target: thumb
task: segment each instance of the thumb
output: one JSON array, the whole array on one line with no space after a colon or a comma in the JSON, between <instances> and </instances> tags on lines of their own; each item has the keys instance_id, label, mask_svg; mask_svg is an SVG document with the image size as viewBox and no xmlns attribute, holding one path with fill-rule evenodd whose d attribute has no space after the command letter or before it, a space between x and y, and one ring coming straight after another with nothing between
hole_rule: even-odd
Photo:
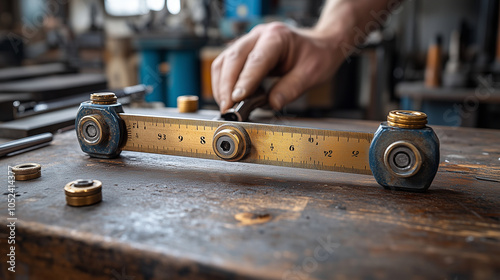
<instances>
[{"instance_id":1,"label":"thumb","mask_svg":"<svg viewBox=\"0 0 500 280\"><path fill-rule=\"evenodd\" d=\"M303 73L295 68L280 79L274 86L271 90L269 97L269 102L271 106L274 110L280 110L282 107L298 98L301 94L302 95L307 88L307 83L305 79Z\"/></svg>"}]
</instances>

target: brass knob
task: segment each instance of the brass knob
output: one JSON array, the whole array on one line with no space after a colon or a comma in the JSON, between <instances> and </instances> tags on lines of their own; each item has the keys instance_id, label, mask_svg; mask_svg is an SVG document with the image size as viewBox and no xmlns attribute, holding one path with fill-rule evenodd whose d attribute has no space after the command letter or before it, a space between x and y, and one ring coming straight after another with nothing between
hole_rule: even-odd
<instances>
[{"instance_id":1,"label":"brass knob","mask_svg":"<svg viewBox=\"0 0 500 280\"><path fill-rule=\"evenodd\" d=\"M41 165L36 163L24 163L26 164L21 164L17 165L12 168L12 173L13 171L16 180L23 181L39 178L41 175Z\"/></svg>"},{"instance_id":2,"label":"brass knob","mask_svg":"<svg viewBox=\"0 0 500 280\"><path fill-rule=\"evenodd\" d=\"M197 111L198 109L198 102L199 100L198 96L190 95L187 95L183 96L179 96L177 99L177 105L179 113L192 113Z\"/></svg>"},{"instance_id":3,"label":"brass knob","mask_svg":"<svg viewBox=\"0 0 500 280\"><path fill-rule=\"evenodd\" d=\"M213 144L213 148L215 153L221 158L225 160L232 161L237 161L241 159L246 155L247 155L250 149L250 140L248 135L244 128L234 125L230 124L226 124L220 126L216 131L214 135Z\"/></svg>"},{"instance_id":4,"label":"brass knob","mask_svg":"<svg viewBox=\"0 0 500 280\"><path fill-rule=\"evenodd\" d=\"M387 122L390 126L408 129L417 129L424 128L427 123L427 115L422 112L406 110L395 110L388 113Z\"/></svg>"},{"instance_id":5,"label":"brass knob","mask_svg":"<svg viewBox=\"0 0 500 280\"><path fill-rule=\"evenodd\" d=\"M89 180L80 179L67 183L64 188L66 197L66 201L68 205L73 206L85 206L94 204L100 202L102 199L102 183L97 180Z\"/></svg>"},{"instance_id":6,"label":"brass knob","mask_svg":"<svg viewBox=\"0 0 500 280\"><path fill-rule=\"evenodd\" d=\"M92 104L103 105L107 105L116 104L117 102L117 98L115 94L111 92L105 92L101 93L95 93L91 94L90 98Z\"/></svg>"}]
</instances>

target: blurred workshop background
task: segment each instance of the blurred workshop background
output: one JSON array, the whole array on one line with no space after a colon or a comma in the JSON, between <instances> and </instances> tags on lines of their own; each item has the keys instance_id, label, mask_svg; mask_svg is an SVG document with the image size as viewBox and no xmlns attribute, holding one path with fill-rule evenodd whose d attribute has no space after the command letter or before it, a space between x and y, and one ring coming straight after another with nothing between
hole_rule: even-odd
<instances>
[{"instance_id":1,"label":"blurred workshop background","mask_svg":"<svg viewBox=\"0 0 500 280\"><path fill-rule=\"evenodd\" d=\"M78 103L89 99L89 93L113 90L123 103L141 107L176 107L178 95L199 95L201 109L218 109L211 91L210 66L214 58L224 49L225 45L258 24L273 21L281 21L293 26L304 27L313 26L317 20L324 1L320 0L110 0L18 0L20 1L0 1L0 138L17 138L55 130L73 124ZM500 71L500 35L499 1L493 0L408 0L388 18L386 14L379 15L381 21L387 19L381 30L371 33L366 42L349 57L332 80L312 90L277 114L302 117L329 117L373 120L382 121L389 111L394 108L420 110L428 114L430 124L437 125L500 128L500 95L498 78Z\"/></svg>"}]
</instances>

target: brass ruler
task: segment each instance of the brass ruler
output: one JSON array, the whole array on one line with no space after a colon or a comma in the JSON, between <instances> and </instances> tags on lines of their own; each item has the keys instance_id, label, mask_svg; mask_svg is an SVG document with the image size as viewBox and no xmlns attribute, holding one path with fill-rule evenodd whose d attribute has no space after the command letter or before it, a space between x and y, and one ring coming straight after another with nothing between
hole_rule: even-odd
<instances>
[{"instance_id":1,"label":"brass ruler","mask_svg":"<svg viewBox=\"0 0 500 280\"><path fill-rule=\"evenodd\" d=\"M215 150L225 148L223 140L229 137L233 137L231 131L221 129L221 125L230 127L234 124L236 132L244 131L248 152L238 161L261 164L334 171L361 174L372 174L369 165L369 148L373 137L372 133L351 132L250 123L234 123L222 121L197 120L152 116L148 116L120 113L120 118L125 122L126 136L122 150L211 159L221 159Z\"/></svg>"},{"instance_id":2,"label":"brass ruler","mask_svg":"<svg viewBox=\"0 0 500 280\"><path fill-rule=\"evenodd\" d=\"M426 126L427 116L421 112L400 110L390 111L386 122L381 123L375 134L252 123L185 119L166 117L125 114L114 93L97 93L91 95L91 101L82 103L78 111L76 121L78 140L82 151L93 157L104 158L113 158L119 156L122 150L231 161L238 161L261 164L373 175L377 182L385 188L414 191L424 191L429 188L438 169L440 156L438 139L432 128Z\"/></svg>"}]
</instances>

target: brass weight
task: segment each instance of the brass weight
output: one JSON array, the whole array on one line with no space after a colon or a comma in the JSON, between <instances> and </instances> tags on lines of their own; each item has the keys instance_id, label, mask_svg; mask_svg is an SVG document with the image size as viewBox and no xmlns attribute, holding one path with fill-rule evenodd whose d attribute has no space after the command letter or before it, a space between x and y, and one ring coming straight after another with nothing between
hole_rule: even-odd
<instances>
[{"instance_id":1,"label":"brass weight","mask_svg":"<svg viewBox=\"0 0 500 280\"><path fill-rule=\"evenodd\" d=\"M68 183L64 188L66 199L67 204L71 206L85 206L95 204L102 200L102 183L97 180L89 180L79 179Z\"/></svg>"}]
</instances>

